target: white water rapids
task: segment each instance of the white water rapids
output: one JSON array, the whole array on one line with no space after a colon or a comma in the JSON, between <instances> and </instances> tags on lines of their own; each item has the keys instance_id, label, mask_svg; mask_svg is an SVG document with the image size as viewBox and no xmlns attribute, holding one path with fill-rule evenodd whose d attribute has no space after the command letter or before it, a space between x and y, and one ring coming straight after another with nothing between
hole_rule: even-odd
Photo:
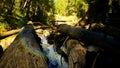
<instances>
[{"instance_id":1,"label":"white water rapids","mask_svg":"<svg viewBox=\"0 0 120 68\"><path fill-rule=\"evenodd\" d=\"M65 60L64 57L63 57L54 50L53 45L50 45L47 40L47 35L44 35L44 34L40 37L41 39L41 43L43 50L45 54L48 58L50 62L49 64L49 68L68 68L68 64Z\"/></svg>"}]
</instances>

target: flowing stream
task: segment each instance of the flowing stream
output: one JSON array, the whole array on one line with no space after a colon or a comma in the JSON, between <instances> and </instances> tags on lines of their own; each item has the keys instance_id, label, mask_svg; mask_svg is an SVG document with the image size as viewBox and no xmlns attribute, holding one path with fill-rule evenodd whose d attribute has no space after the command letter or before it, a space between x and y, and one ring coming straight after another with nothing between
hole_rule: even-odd
<instances>
[{"instance_id":1,"label":"flowing stream","mask_svg":"<svg viewBox=\"0 0 120 68\"><path fill-rule=\"evenodd\" d=\"M53 45L50 45L47 40L47 35L44 35L44 34L40 37L41 39L41 43L43 50L45 54L48 58L50 62L49 64L49 68L54 68L52 67L59 68L68 68L68 64L65 60L65 58L64 58L54 50Z\"/></svg>"}]
</instances>

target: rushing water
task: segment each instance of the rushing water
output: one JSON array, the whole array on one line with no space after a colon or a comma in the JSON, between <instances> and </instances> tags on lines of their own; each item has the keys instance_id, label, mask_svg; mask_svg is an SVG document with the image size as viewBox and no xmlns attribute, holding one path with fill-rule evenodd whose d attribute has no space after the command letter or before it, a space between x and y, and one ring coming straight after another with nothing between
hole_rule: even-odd
<instances>
[{"instance_id":1,"label":"rushing water","mask_svg":"<svg viewBox=\"0 0 120 68\"><path fill-rule=\"evenodd\" d=\"M50 45L47 40L47 36L45 35L43 35L39 38L41 38L41 43L43 50L45 54L48 58L50 62L49 64L49 68L55 68L53 67L58 68L68 68L68 64L65 60L65 58L64 58L54 50L53 45Z\"/></svg>"}]
</instances>

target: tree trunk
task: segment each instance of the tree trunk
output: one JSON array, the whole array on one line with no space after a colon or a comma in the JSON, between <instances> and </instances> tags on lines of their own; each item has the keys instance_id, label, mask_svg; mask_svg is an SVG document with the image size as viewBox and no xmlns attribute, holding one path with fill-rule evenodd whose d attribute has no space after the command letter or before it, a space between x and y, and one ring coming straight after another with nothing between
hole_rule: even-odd
<instances>
[{"instance_id":1,"label":"tree trunk","mask_svg":"<svg viewBox=\"0 0 120 68\"><path fill-rule=\"evenodd\" d=\"M0 60L0 68L48 68L47 59L47 57L42 54L42 49L40 45L38 44L40 44L40 40L35 33L35 32L32 26L30 25L25 26L24 28L19 34L13 42L8 48L3 55Z\"/></svg>"}]
</instances>

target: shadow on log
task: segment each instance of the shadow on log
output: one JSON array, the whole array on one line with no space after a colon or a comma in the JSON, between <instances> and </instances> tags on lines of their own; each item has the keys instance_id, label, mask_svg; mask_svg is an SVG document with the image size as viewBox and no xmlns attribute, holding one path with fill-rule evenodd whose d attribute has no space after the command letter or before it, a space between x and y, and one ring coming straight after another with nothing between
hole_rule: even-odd
<instances>
[{"instance_id":1,"label":"shadow on log","mask_svg":"<svg viewBox=\"0 0 120 68\"><path fill-rule=\"evenodd\" d=\"M1 45L0 46L0 59L2 57L3 53L3 49Z\"/></svg>"},{"instance_id":2,"label":"shadow on log","mask_svg":"<svg viewBox=\"0 0 120 68\"><path fill-rule=\"evenodd\" d=\"M42 54L42 49L40 45L38 44L40 44L40 40L35 33L35 32L32 25L26 25L23 29L18 35L11 45L10 45L3 55L0 60L0 68L48 68L47 59L47 57L46 56Z\"/></svg>"}]
</instances>

